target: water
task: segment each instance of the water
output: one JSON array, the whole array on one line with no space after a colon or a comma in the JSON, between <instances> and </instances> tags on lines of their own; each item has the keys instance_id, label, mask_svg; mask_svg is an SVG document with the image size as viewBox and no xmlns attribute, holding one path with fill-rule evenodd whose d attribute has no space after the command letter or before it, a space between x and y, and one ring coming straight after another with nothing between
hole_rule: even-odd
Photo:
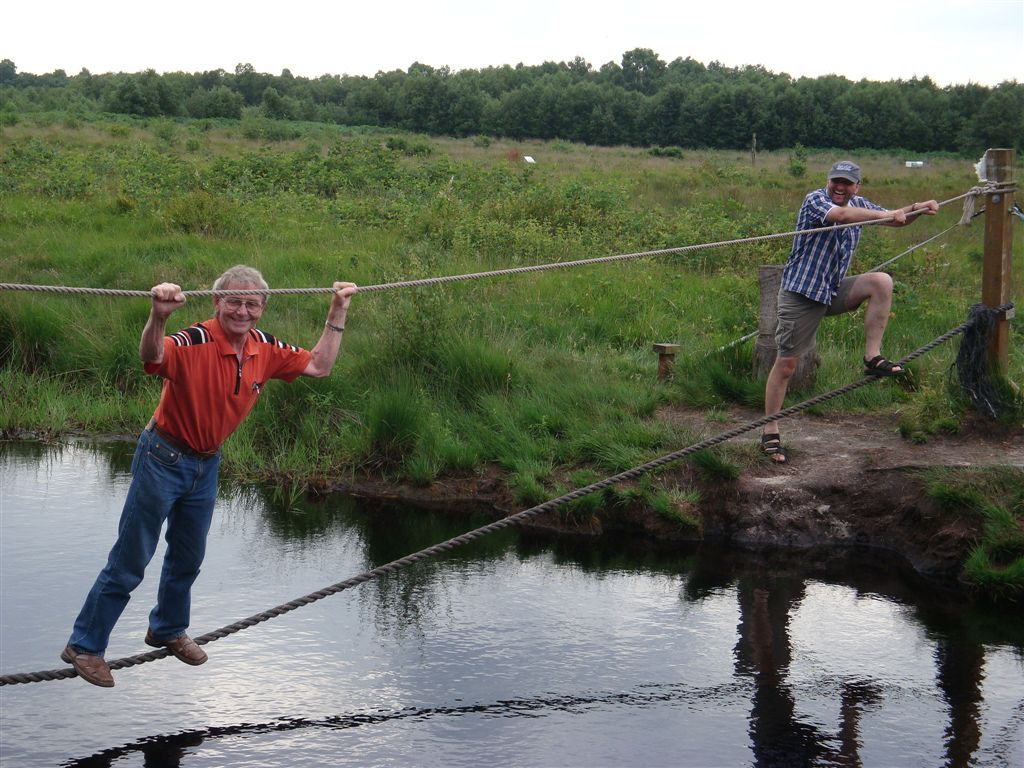
<instances>
[{"instance_id":1,"label":"water","mask_svg":"<svg viewBox=\"0 0 1024 768\"><path fill-rule=\"evenodd\" d=\"M353 588L205 646L211 661L198 669L167 659L115 672L117 687L103 690L74 679L0 687L0 765L7 766L513 766L1024 766L1024 618L972 607L917 581L897 564L850 552L829 556L657 550L632 543L553 542L505 530L449 554ZM78 609L110 546L128 481L131 445L75 443L55 448L9 443L0 454L0 674L65 668L58 658ZM354 506L348 499L278 503L256 488L227 489L215 515L207 560L195 590L191 633L198 636L481 525L484 519ZM112 636L109 659L141 653L160 553Z\"/></svg>"}]
</instances>

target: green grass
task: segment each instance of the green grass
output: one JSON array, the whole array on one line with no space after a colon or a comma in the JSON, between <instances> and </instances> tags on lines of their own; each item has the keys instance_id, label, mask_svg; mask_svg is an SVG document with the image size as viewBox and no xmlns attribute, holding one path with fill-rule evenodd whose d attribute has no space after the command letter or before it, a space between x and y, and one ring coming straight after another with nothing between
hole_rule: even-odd
<instances>
[{"instance_id":1,"label":"green grass","mask_svg":"<svg viewBox=\"0 0 1024 768\"><path fill-rule=\"evenodd\" d=\"M945 512L966 515L981 522L981 532L964 566L964 576L987 595L1019 599L1024 593L1024 471L1009 467L982 469L934 469L919 473L927 493Z\"/></svg>"},{"instance_id":2,"label":"green grass","mask_svg":"<svg viewBox=\"0 0 1024 768\"><path fill-rule=\"evenodd\" d=\"M57 121L44 127L21 122L0 134L0 278L5 282L144 290L165 278L192 289L207 288L226 267L242 262L259 267L273 287L323 287L340 278L367 285L697 244L791 230L802 196L822 178L834 153L808 152L806 178L789 173L789 152L763 153L753 167L745 153L687 151L682 158L658 157L639 149L585 147L566 143L460 141L306 126L299 138L269 142L235 124L83 123L69 129ZM674 403L717 409L734 402L759 408L764 386L752 376L752 341L721 354L715 350L757 327L757 265L784 262L790 241L782 239L576 268L365 294L354 299L341 358L330 379L269 387L262 403L225 448L225 471L249 479L288 478L295 483L362 471L422 484L492 465L502 468L523 503L544 501L564 474L583 468L606 476L684 446L687 439L652 418L659 404ZM130 433L146 423L160 385L142 374L135 350L149 304L139 299L1 292L0 297L0 371L4 390L0 429L56 435L73 430ZM898 288L884 351L897 358L962 322L980 295L981 222L928 245L890 267ZM955 342L914 361L909 383L861 388L821 409L898 411L905 433L923 439L937 430L954 430L966 407L948 389ZM885 205L958 195L974 185L971 159L931 157L925 169L905 169L897 156L861 153L866 195ZM813 389L827 391L859 377L863 339L859 315L826 320L819 335L820 369ZM862 271L947 227L959 217L958 205L906 229L866 228L854 268ZM311 346L323 324L325 297L273 297L263 322L269 331L292 343ZM672 340L683 345L671 382L658 383L652 342ZM1024 346L1019 323L1012 327L1009 379L1024 381ZM180 327L209 316L209 299L192 301L171 320ZM729 461L713 455L699 459L705 473L728 478L737 472ZM536 167L508 161L515 151L539 158ZM791 392L787 405L813 393ZM1019 254L1013 278L1023 284Z\"/></svg>"}]
</instances>

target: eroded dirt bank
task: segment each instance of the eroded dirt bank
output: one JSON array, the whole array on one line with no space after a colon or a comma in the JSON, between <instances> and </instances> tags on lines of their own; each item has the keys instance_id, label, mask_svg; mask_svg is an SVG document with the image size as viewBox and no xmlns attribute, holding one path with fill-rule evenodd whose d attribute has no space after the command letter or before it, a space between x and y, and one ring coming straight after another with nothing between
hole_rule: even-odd
<instances>
[{"instance_id":1,"label":"eroded dirt bank","mask_svg":"<svg viewBox=\"0 0 1024 768\"><path fill-rule=\"evenodd\" d=\"M901 438L897 431L898 415L871 414L851 416L801 416L784 421L781 428L789 459L784 467L754 460L735 481L708 481L685 460L658 473L658 483L700 488L702 501L688 512L701 520L702 531L678 526L643 508L603 509L580 520L550 512L529 520L529 527L579 535L638 534L662 541L714 540L748 548L785 547L798 551L824 547L866 546L898 553L921 575L954 577L980 530L980 521L942 511L938 504L925 495L916 471L931 467L1010 467L1024 474L1024 428L971 420L959 434L932 436L923 445ZM471 509L501 516L521 511L496 475L443 480L427 488L388 485L364 479L329 487L378 502L407 504L438 509ZM737 408L710 423L702 411L664 410L660 417L690 427L702 440L758 418L755 411ZM754 446L758 432L750 432L731 441Z\"/></svg>"}]
</instances>

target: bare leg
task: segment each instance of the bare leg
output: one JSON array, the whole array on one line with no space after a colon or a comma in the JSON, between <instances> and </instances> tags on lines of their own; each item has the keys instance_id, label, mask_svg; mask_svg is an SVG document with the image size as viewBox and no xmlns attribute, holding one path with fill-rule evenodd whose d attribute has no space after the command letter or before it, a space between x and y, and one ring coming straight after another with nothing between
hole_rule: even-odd
<instances>
[{"instance_id":1,"label":"bare leg","mask_svg":"<svg viewBox=\"0 0 1024 768\"><path fill-rule=\"evenodd\" d=\"M881 354L881 344L892 306L892 278L885 273L875 272L857 276L848 296L847 304L850 310L857 309L864 301L869 303L864 315L865 334L865 359L869 360ZM895 370L903 370L898 365Z\"/></svg>"},{"instance_id":2,"label":"bare leg","mask_svg":"<svg viewBox=\"0 0 1024 768\"><path fill-rule=\"evenodd\" d=\"M775 361L766 382L765 399L765 415L769 416L781 410L788 388L789 381L795 372L799 361L798 357L780 357ZM764 426L764 433L771 434L779 432L778 420Z\"/></svg>"},{"instance_id":3,"label":"bare leg","mask_svg":"<svg viewBox=\"0 0 1024 768\"><path fill-rule=\"evenodd\" d=\"M778 356L775 361L766 382L765 397L765 415L770 416L780 411L783 405L789 382L795 372L799 361L799 357L784 357ZM779 435L779 421L774 421L765 425L763 429L763 435ZM772 460L778 463L785 463L785 455L780 453L772 454Z\"/></svg>"}]
</instances>

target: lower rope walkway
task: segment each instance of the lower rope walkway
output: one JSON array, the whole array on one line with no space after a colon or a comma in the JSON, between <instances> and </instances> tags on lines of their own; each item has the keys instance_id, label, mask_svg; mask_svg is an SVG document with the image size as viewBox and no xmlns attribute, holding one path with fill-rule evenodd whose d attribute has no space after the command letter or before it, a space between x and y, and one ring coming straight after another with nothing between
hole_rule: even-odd
<instances>
[{"instance_id":1,"label":"lower rope walkway","mask_svg":"<svg viewBox=\"0 0 1024 768\"><path fill-rule=\"evenodd\" d=\"M531 508L486 525L304 596L195 638L196 644L203 645L225 637L363 583L398 571L431 557L444 553L492 533L520 523L540 514L551 511L592 493L603 490L623 481L634 479L697 452L714 446L769 423L795 414L877 381L878 377L868 376L830 392L819 395L770 416L763 417L654 460L575 490ZM0 686L62 679L77 676L73 668L0 676ZM902 367L973 326L980 315L972 313L971 318L899 360ZM108 662L112 670L130 667L164 658L170 652L165 648ZM1011 302L988 312L998 314L1010 310L1015 305Z\"/></svg>"}]
</instances>

